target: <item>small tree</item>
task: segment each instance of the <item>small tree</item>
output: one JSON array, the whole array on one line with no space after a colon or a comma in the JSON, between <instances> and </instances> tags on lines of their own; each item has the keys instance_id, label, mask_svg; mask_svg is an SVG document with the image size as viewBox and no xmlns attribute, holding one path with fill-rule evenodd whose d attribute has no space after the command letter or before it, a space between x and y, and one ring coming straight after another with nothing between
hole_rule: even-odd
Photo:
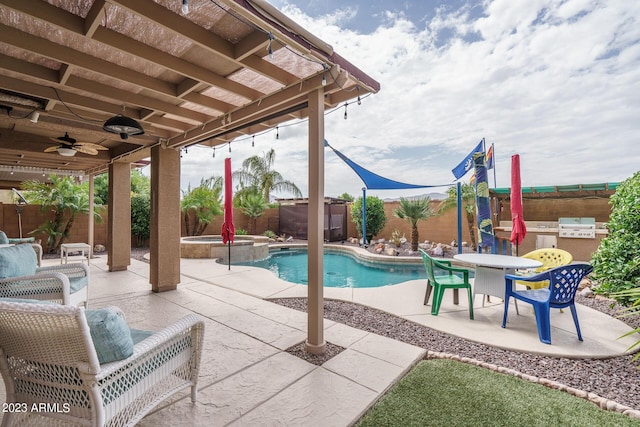
<instances>
[{"instance_id":1,"label":"small tree","mask_svg":"<svg viewBox=\"0 0 640 427\"><path fill-rule=\"evenodd\" d=\"M411 251L417 251L418 249L419 235L417 225L419 221L435 216L435 214L431 207L431 200L428 196L420 199L410 200L402 198L400 200L399 207L394 212L395 216L405 221L410 225L412 230L411 237Z\"/></svg>"},{"instance_id":2,"label":"small tree","mask_svg":"<svg viewBox=\"0 0 640 427\"><path fill-rule=\"evenodd\" d=\"M146 240L150 238L150 198L148 194L137 194L132 196L131 201L131 231L134 236L136 236L138 247L142 246Z\"/></svg>"},{"instance_id":3,"label":"small tree","mask_svg":"<svg viewBox=\"0 0 640 427\"><path fill-rule=\"evenodd\" d=\"M354 200L354 196L350 195L351 194L344 192L346 193L341 194L338 198L343 200L352 201Z\"/></svg>"},{"instance_id":4,"label":"small tree","mask_svg":"<svg viewBox=\"0 0 640 427\"><path fill-rule=\"evenodd\" d=\"M376 196L367 196L366 201L366 230L367 234L366 239L367 241L380 232L386 223L386 216L384 210L384 202ZM360 197L351 205L351 218L356 226L360 236L362 235L362 197Z\"/></svg>"},{"instance_id":5,"label":"small tree","mask_svg":"<svg viewBox=\"0 0 640 427\"><path fill-rule=\"evenodd\" d=\"M473 184L463 183L461 186L461 196L463 204L463 210L466 215L467 223L470 235L471 243L472 248L477 249L477 244L475 228L476 221L475 217L476 209L476 205L475 190ZM447 198L441 202L436 213L441 214L457 207L457 186L452 186L447 191Z\"/></svg>"},{"instance_id":6,"label":"small tree","mask_svg":"<svg viewBox=\"0 0 640 427\"><path fill-rule=\"evenodd\" d=\"M181 201L181 210L184 214L184 218L187 235L192 236L202 235L208 224L212 222L213 218L217 215L222 214L222 200L221 196L223 187L221 177L213 177L206 179L202 179L200 186L193 189L189 186L186 192L183 192L183 198ZM191 216L193 212L193 224L191 224Z\"/></svg>"},{"instance_id":7,"label":"small tree","mask_svg":"<svg viewBox=\"0 0 640 427\"><path fill-rule=\"evenodd\" d=\"M46 253L55 253L68 237L78 214L89 214L89 193L87 184L76 184L72 177L60 177L53 175L49 177L51 184L35 180L26 181L22 183L27 198L33 203L41 205L41 212L49 211L53 213L53 219L47 221L34 230L30 234L41 232L48 236L45 246ZM94 208L94 215L98 221L101 217L97 212L102 206L96 204Z\"/></svg>"},{"instance_id":8,"label":"small tree","mask_svg":"<svg viewBox=\"0 0 640 427\"><path fill-rule=\"evenodd\" d=\"M611 294L619 302L626 305L632 304L639 295L628 294L616 295L616 292L625 291L640 287L640 170L619 185L610 199L612 210L607 226L610 234L603 239L593 256L592 263L594 267L593 276L599 284L595 291L604 294Z\"/></svg>"},{"instance_id":9,"label":"small tree","mask_svg":"<svg viewBox=\"0 0 640 427\"><path fill-rule=\"evenodd\" d=\"M261 216L267 208L268 206L263 196L259 193L255 192L251 193L250 192L235 200L235 204L246 216L250 218L250 232L254 234L256 233L256 226L257 218Z\"/></svg>"}]
</instances>

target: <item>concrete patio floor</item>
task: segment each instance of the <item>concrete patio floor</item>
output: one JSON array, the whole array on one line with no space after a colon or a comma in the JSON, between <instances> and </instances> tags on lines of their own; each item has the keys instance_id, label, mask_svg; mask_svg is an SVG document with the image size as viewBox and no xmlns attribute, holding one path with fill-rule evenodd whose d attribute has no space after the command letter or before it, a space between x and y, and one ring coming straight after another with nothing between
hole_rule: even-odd
<instances>
[{"instance_id":1,"label":"concrete patio floor","mask_svg":"<svg viewBox=\"0 0 640 427\"><path fill-rule=\"evenodd\" d=\"M345 426L352 424L391 386L425 356L426 350L325 319L325 340L347 349L318 367L284 351L306 339L307 314L263 300L267 298L306 297L306 287L282 281L265 270L250 267L232 266L230 270L210 259L182 259L181 264L182 280L176 291L155 294L150 291L148 264L132 259L128 271L108 273L106 255L91 260L91 271L89 308L115 305L123 309L132 328L157 330L190 313L197 313L205 319L205 343L198 387L198 403L192 405L186 391L167 401L141 421L140 426L306 425ZM388 287L364 289L325 289L325 298L339 299L368 305L464 338L514 350L570 357L605 357L623 354L637 336L619 340L630 328L620 321L583 306L577 307L584 340L578 342L570 313L553 313L552 346L540 344L530 305L521 304L519 317L512 306L507 329L501 328L502 304L495 299L484 308L476 301L475 320L469 321L465 295L460 294L460 306L452 305L450 293L446 293L439 316L430 315L431 307L422 305L427 281L418 280ZM0 395L4 402L4 386Z\"/></svg>"}]
</instances>

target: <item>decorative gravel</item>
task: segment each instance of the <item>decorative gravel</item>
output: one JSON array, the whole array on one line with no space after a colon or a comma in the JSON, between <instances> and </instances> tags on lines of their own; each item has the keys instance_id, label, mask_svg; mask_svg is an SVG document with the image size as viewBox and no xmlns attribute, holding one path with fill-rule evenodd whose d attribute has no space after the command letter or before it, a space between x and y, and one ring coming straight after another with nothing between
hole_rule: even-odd
<instances>
[{"instance_id":1,"label":"decorative gravel","mask_svg":"<svg viewBox=\"0 0 640 427\"><path fill-rule=\"evenodd\" d=\"M325 318L367 331L408 343L436 353L446 353L517 371L523 374L553 381L578 390L594 393L604 398L640 411L640 372L637 367L640 361L632 362L632 356L623 356L606 359L572 359L543 356L506 350L462 339L372 308L353 303L334 300L325 300L324 309ZM600 298L585 298L577 296L575 302L614 315L617 309L610 307L612 301ZM307 308L307 298L270 299L275 303L305 312ZM627 319L621 319L634 328L640 327L640 315Z\"/></svg>"},{"instance_id":2,"label":"decorative gravel","mask_svg":"<svg viewBox=\"0 0 640 427\"><path fill-rule=\"evenodd\" d=\"M308 362L319 366L334 357L340 353L345 350L345 348L329 342L325 342L325 350L323 354L313 354L306 351L304 342L300 343L300 344L293 346L286 350L287 352L304 360Z\"/></svg>"}]
</instances>

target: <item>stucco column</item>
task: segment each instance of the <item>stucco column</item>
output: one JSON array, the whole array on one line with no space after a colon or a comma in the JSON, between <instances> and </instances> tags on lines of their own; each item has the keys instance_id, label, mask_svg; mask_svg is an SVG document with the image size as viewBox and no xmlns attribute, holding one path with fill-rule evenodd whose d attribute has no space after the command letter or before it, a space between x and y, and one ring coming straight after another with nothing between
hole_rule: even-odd
<instances>
[{"instance_id":1,"label":"stucco column","mask_svg":"<svg viewBox=\"0 0 640 427\"><path fill-rule=\"evenodd\" d=\"M309 129L308 152L308 185L309 189L308 220L308 336L305 347L308 352L315 354L324 353L325 347L323 324L323 265L324 221L324 101L323 90L320 89L309 94Z\"/></svg>"},{"instance_id":2,"label":"stucco column","mask_svg":"<svg viewBox=\"0 0 640 427\"><path fill-rule=\"evenodd\" d=\"M151 203L150 258L150 281L153 292L161 292L175 289L180 281L180 239L181 235L180 212L180 154L178 150L164 148L159 145L151 149Z\"/></svg>"},{"instance_id":3,"label":"stucco column","mask_svg":"<svg viewBox=\"0 0 640 427\"><path fill-rule=\"evenodd\" d=\"M95 224L94 209L95 211L94 180L94 175L89 175L89 203L88 226L88 243L90 246L89 254L89 258L93 257L94 240Z\"/></svg>"},{"instance_id":4,"label":"stucco column","mask_svg":"<svg viewBox=\"0 0 640 427\"><path fill-rule=\"evenodd\" d=\"M131 232L130 163L115 163L109 164L109 192L108 215L108 234L107 238L108 252L108 261L109 271L117 271L126 270L130 264L131 250Z\"/></svg>"}]
</instances>

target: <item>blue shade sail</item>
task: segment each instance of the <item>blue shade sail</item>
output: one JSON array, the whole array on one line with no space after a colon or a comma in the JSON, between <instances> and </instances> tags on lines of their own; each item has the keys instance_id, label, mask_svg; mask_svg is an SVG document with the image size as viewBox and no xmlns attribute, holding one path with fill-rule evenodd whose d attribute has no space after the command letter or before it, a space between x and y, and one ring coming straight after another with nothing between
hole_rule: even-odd
<instances>
[{"instance_id":1,"label":"blue shade sail","mask_svg":"<svg viewBox=\"0 0 640 427\"><path fill-rule=\"evenodd\" d=\"M325 140L324 143L325 147L331 148L347 165L351 167L364 183L367 189L383 190L402 189L430 188L437 187L449 186L452 184L434 185L419 185L404 183L386 178L372 172L354 162L337 150L335 149Z\"/></svg>"}]
</instances>

